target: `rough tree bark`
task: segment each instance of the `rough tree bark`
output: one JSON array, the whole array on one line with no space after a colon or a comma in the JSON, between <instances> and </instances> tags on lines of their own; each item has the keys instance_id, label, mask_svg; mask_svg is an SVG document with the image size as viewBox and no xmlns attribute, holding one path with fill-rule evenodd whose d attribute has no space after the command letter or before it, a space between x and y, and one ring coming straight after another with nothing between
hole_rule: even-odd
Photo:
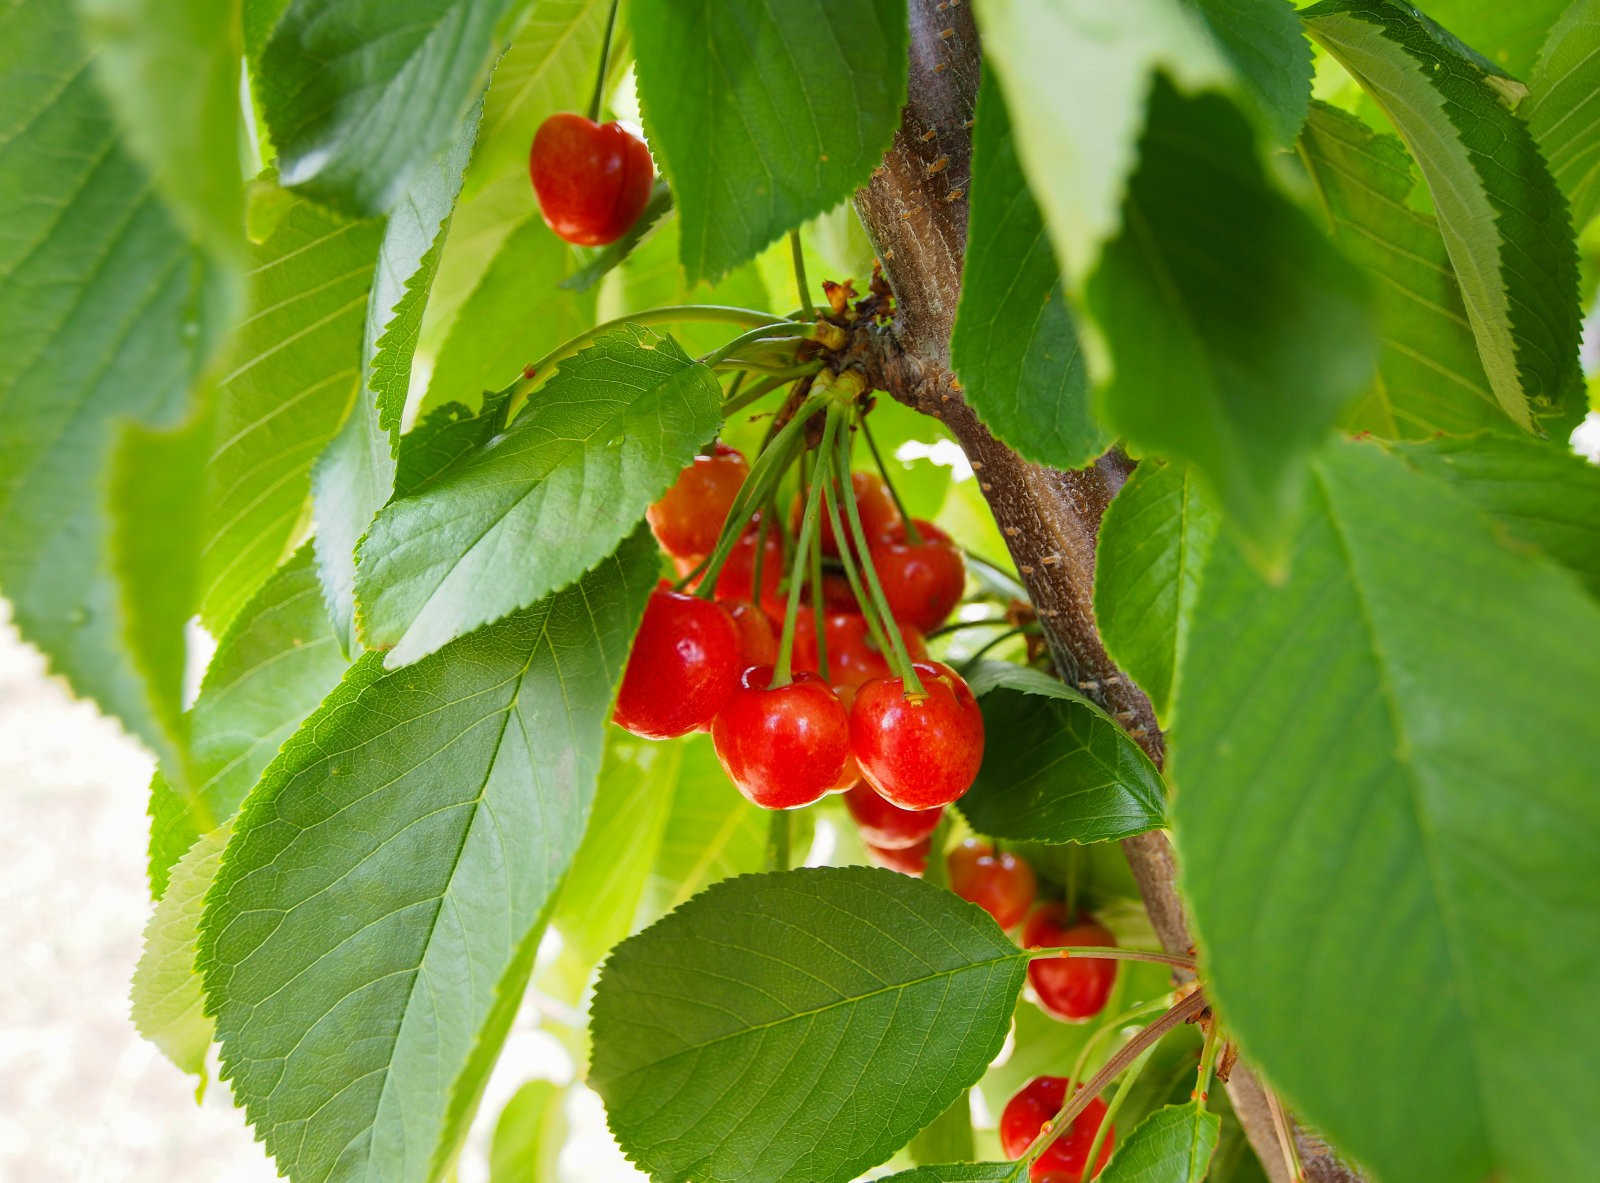
<instances>
[{"instance_id":1,"label":"rough tree bark","mask_svg":"<svg viewBox=\"0 0 1600 1183\"><path fill-rule=\"evenodd\" d=\"M1085 470L1058 471L1027 463L986 429L965 402L949 368L949 342L957 305L965 246L973 112L979 81L979 45L969 3L958 0L911 0L910 97L892 148L856 203L897 299L897 323L865 352L873 385L943 421L965 451L1039 615L1058 670L1101 701L1160 766L1165 743L1147 698L1108 658L1091 612L1095 549L1100 517L1132 468L1116 451ZM1160 831L1125 840L1123 846L1156 931L1168 952L1187 953L1193 944L1176 886L1173 850ZM1230 1098L1273 1183L1289 1183L1263 1086L1242 1063L1227 1084ZM1360 1180L1316 1135L1296 1125L1296 1140L1307 1179L1330 1183Z\"/></svg>"}]
</instances>

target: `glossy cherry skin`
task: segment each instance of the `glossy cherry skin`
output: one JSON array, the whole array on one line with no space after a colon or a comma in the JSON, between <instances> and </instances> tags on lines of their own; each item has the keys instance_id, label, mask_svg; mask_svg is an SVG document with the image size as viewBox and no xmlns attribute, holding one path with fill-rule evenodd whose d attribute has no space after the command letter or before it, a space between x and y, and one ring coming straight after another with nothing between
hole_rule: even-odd
<instances>
[{"instance_id":1,"label":"glossy cherry skin","mask_svg":"<svg viewBox=\"0 0 1600 1183\"><path fill-rule=\"evenodd\" d=\"M924 838L913 845L904 847L877 847L867 842L866 851L873 863L909 876L920 877L925 870L931 847L931 838Z\"/></svg>"},{"instance_id":2,"label":"glossy cherry skin","mask_svg":"<svg viewBox=\"0 0 1600 1183\"><path fill-rule=\"evenodd\" d=\"M1031 1183L1081 1183L1098 1175L1111 1157L1115 1141L1115 1126L1108 1127L1093 1169L1086 1173L1087 1160L1097 1132L1105 1118L1108 1106L1098 1097L1092 1098L1067 1131L1058 1136L1030 1168ZM1059 1076L1040 1076L1032 1079L1007 1102L1000 1119L998 1132L1003 1153L1012 1161L1021 1158L1044 1124L1061 1110L1066 1100L1067 1079Z\"/></svg>"},{"instance_id":3,"label":"glossy cherry skin","mask_svg":"<svg viewBox=\"0 0 1600 1183\"><path fill-rule=\"evenodd\" d=\"M752 603L746 602L727 602L722 605L733 620L740 636L742 659L742 668L759 665L772 666L776 661L778 650L778 639L770 618Z\"/></svg>"},{"instance_id":4,"label":"glossy cherry skin","mask_svg":"<svg viewBox=\"0 0 1600 1183\"><path fill-rule=\"evenodd\" d=\"M530 150L528 169L543 219L560 238L578 245L603 245L617 240L634 224L648 201L653 182L653 163L645 143L614 121L599 125L580 115L568 112L549 116L539 127Z\"/></svg>"},{"instance_id":5,"label":"glossy cherry skin","mask_svg":"<svg viewBox=\"0 0 1600 1183\"><path fill-rule=\"evenodd\" d=\"M707 600L670 590L664 582L649 598L619 690L614 719L621 727L639 736L652 739L674 738L703 726L714 717L737 685L742 652L737 628L722 607Z\"/></svg>"},{"instance_id":6,"label":"glossy cherry skin","mask_svg":"<svg viewBox=\"0 0 1600 1183\"><path fill-rule=\"evenodd\" d=\"M1069 1022L1083 1022L1103 1011L1115 981L1118 962L1107 959L1061 955L1031 960L1027 972L1029 981L1043 1009L1054 1017ZM1023 931L1022 943L1025 948L1072 946L1115 946L1117 942L1111 931L1081 915L1075 923L1069 921L1064 904L1055 902L1040 904L1029 917Z\"/></svg>"},{"instance_id":7,"label":"glossy cherry skin","mask_svg":"<svg viewBox=\"0 0 1600 1183\"><path fill-rule=\"evenodd\" d=\"M714 548L729 510L749 472L745 457L735 449L718 443L710 454L697 456L681 473L664 495L647 509L646 516L660 545L674 557L707 555Z\"/></svg>"},{"instance_id":8,"label":"glossy cherry skin","mask_svg":"<svg viewBox=\"0 0 1600 1183\"><path fill-rule=\"evenodd\" d=\"M1009 851L996 852L991 844L978 839L967 839L949 853L947 861L950 887L955 894L987 910L1001 927L1008 930L1023 920L1034 903L1037 887L1035 875L1029 863Z\"/></svg>"},{"instance_id":9,"label":"glossy cherry skin","mask_svg":"<svg viewBox=\"0 0 1600 1183\"><path fill-rule=\"evenodd\" d=\"M888 802L866 783L860 783L851 788L844 796L846 807L856 823L862 839L868 846L883 849L904 849L926 841L937 826L943 814L943 809L919 810L905 810Z\"/></svg>"},{"instance_id":10,"label":"glossy cherry skin","mask_svg":"<svg viewBox=\"0 0 1600 1183\"><path fill-rule=\"evenodd\" d=\"M891 612L896 619L925 631L931 631L944 621L961 598L965 582L965 567L961 552L938 527L919 519L915 523L921 536L921 542L910 542L901 530L896 537L872 544L870 555L883 587Z\"/></svg>"},{"instance_id":11,"label":"glossy cherry skin","mask_svg":"<svg viewBox=\"0 0 1600 1183\"><path fill-rule=\"evenodd\" d=\"M832 613L825 617L823 634L829 667L829 680L836 686L858 687L870 679L891 677L892 671L888 658L874 644L864 617L855 613ZM794 660L798 668L818 670L820 661L813 614L804 610L797 621ZM926 645L919 630L901 626L901 635L913 660L926 659Z\"/></svg>"},{"instance_id":12,"label":"glossy cherry skin","mask_svg":"<svg viewBox=\"0 0 1600 1183\"><path fill-rule=\"evenodd\" d=\"M870 547L876 540L890 538L904 523L885 482L874 473L855 471L851 475L852 489L860 515L864 534ZM819 519L821 549L825 555L839 555L839 545L833 532L831 518L824 506ZM798 493L791 506L791 532L798 537L804 505L803 497ZM851 533L847 506L841 501L838 508L847 535Z\"/></svg>"},{"instance_id":13,"label":"glossy cherry skin","mask_svg":"<svg viewBox=\"0 0 1600 1183\"><path fill-rule=\"evenodd\" d=\"M740 683L712 724L712 738L719 759L734 784L751 802L774 810L809 805L825 795L842 776L850 753L847 713L828 685L815 675L801 672L787 685L769 689L773 668L759 665L743 672Z\"/></svg>"},{"instance_id":14,"label":"glossy cherry skin","mask_svg":"<svg viewBox=\"0 0 1600 1183\"><path fill-rule=\"evenodd\" d=\"M851 715L852 746L865 780L890 802L905 809L934 809L954 802L970 788L982 762L985 726L975 698L962 677L941 662L914 662L926 695L918 701L907 698L901 677L870 680L858 688Z\"/></svg>"}]
</instances>

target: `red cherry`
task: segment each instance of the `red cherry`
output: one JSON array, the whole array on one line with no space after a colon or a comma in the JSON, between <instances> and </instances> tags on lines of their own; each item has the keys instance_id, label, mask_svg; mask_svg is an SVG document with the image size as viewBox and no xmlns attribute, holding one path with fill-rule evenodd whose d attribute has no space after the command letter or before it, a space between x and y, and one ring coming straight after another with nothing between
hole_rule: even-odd
<instances>
[{"instance_id":1,"label":"red cherry","mask_svg":"<svg viewBox=\"0 0 1600 1183\"><path fill-rule=\"evenodd\" d=\"M855 470L851 475L852 490L860 514L863 531L870 547L878 539L891 537L896 529L903 525L901 515L885 482L876 474ZM839 552L838 542L833 533L831 518L824 508L820 518L820 544L824 554L836 556ZM804 496L798 492L791 506L791 532L798 536L804 507ZM847 507L841 502L838 508L847 535L851 533Z\"/></svg>"},{"instance_id":2,"label":"red cherry","mask_svg":"<svg viewBox=\"0 0 1600 1183\"><path fill-rule=\"evenodd\" d=\"M988 911L1002 929L1009 929L1021 922L1034 902L1037 887L1034 872L1029 864L1010 851L996 852L992 845L977 839L967 839L949 853L947 861L951 891Z\"/></svg>"},{"instance_id":3,"label":"red cherry","mask_svg":"<svg viewBox=\"0 0 1600 1183\"><path fill-rule=\"evenodd\" d=\"M857 613L832 613L824 619L824 636L829 666L829 678L836 687L857 687L871 679L889 677L892 671L888 658L875 646L864 618ZM797 621L794 661L797 668L816 670L821 667L813 619L811 612L802 612ZM919 631L909 627L901 627L901 635L913 660L926 659L926 646Z\"/></svg>"},{"instance_id":4,"label":"red cherry","mask_svg":"<svg viewBox=\"0 0 1600 1183\"><path fill-rule=\"evenodd\" d=\"M868 846L883 849L905 849L927 840L937 826L943 814L943 809L921 810L905 810L888 802L867 784L861 783L851 788L844 796L846 807L857 825L862 839Z\"/></svg>"},{"instance_id":5,"label":"red cherry","mask_svg":"<svg viewBox=\"0 0 1600 1183\"><path fill-rule=\"evenodd\" d=\"M670 554L676 557L704 555L714 548L729 510L749 472L745 457L735 449L718 442L711 454L697 456L661 498L647 509L646 516L659 543Z\"/></svg>"},{"instance_id":6,"label":"red cherry","mask_svg":"<svg viewBox=\"0 0 1600 1183\"><path fill-rule=\"evenodd\" d=\"M663 582L648 600L619 690L614 719L623 728L644 738L663 739L683 735L709 722L736 687L740 665L740 639L733 621L718 604L672 590Z\"/></svg>"},{"instance_id":7,"label":"red cherry","mask_svg":"<svg viewBox=\"0 0 1600 1183\"><path fill-rule=\"evenodd\" d=\"M751 602L754 598L754 562L759 525L753 522L736 540L719 574L714 595L719 602ZM787 600L781 591L784 574L782 544L775 530L768 529L763 543L762 586L759 606L772 619L781 624ZM687 575L701 563L705 556L674 557L673 563L680 575ZM698 587L701 581L698 576L690 586Z\"/></svg>"},{"instance_id":8,"label":"red cherry","mask_svg":"<svg viewBox=\"0 0 1600 1183\"><path fill-rule=\"evenodd\" d=\"M904 847L879 847L866 843L866 852L873 863L909 876L920 877L924 872L931 848L931 838L925 838L913 845Z\"/></svg>"},{"instance_id":9,"label":"red cherry","mask_svg":"<svg viewBox=\"0 0 1600 1183\"><path fill-rule=\"evenodd\" d=\"M725 602L723 606L735 624L740 636L742 669L757 665L773 665L776 661L779 644L769 617L753 604L747 602Z\"/></svg>"},{"instance_id":10,"label":"red cherry","mask_svg":"<svg viewBox=\"0 0 1600 1183\"><path fill-rule=\"evenodd\" d=\"M1109 959L1061 955L1031 960L1027 971L1029 980L1043 1009L1054 1017L1069 1022L1082 1022L1104 1010L1115 980L1118 962ZM1062 902L1047 902L1035 909L1024 927L1022 944L1028 948L1071 946L1115 946L1117 942L1111 932L1098 923L1083 917L1071 924Z\"/></svg>"},{"instance_id":11,"label":"red cherry","mask_svg":"<svg viewBox=\"0 0 1600 1183\"><path fill-rule=\"evenodd\" d=\"M849 755L848 715L827 684L814 674L800 672L789 684L769 689L773 668L759 665L743 672L740 683L712 724L712 738L719 759L732 781L749 800L768 809L795 808L819 800L841 778Z\"/></svg>"},{"instance_id":12,"label":"red cherry","mask_svg":"<svg viewBox=\"0 0 1600 1183\"><path fill-rule=\"evenodd\" d=\"M902 529L897 536L872 544L870 555L883 587L891 612L895 618L926 631L938 627L961 599L965 581L965 568L961 552L938 527L919 519L915 522L923 541L914 543L907 540Z\"/></svg>"},{"instance_id":13,"label":"red cherry","mask_svg":"<svg viewBox=\"0 0 1600 1183\"><path fill-rule=\"evenodd\" d=\"M1011 1160L1020 1159L1046 1122L1055 1116L1065 1104L1067 1079L1059 1076L1040 1076L1032 1079L1006 1103L999 1122L999 1134L1003 1153ZM1080 1183L1084 1179L1088 1156L1098 1130L1105 1118L1108 1106L1098 1096L1088 1102L1067 1131L1058 1136L1030 1167L1030 1179L1035 1183ZM1093 1169L1086 1174L1091 1179L1099 1174L1111 1156L1115 1142L1115 1129L1114 1125L1108 1127Z\"/></svg>"},{"instance_id":14,"label":"red cherry","mask_svg":"<svg viewBox=\"0 0 1600 1183\"><path fill-rule=\"evenodd\" d=\"M841 573L829 571L823 574L822 581L824 610L829 613L861 613L860 605L846 577ZM813 598L809 580L802 590L802 598L804 602L811 603Z\"/></svg>"},{"instance_id":15,"label":"red cherry","mask_svg":"<svg viewBox=\"0 0 1600 1183\"><path fill-rule=\"evenodd\" d=\"M559 237L578 245L603 245L618 239L634 224L650 197L654 169L647 145L616 122L598 124L576 113L551 114L540 126L533 141L529 159L530 176L544 220Z\"/></svg>"},{"instance_id":16,"label":"red cherry","mask_svg":"<svg viewBox=\"0 0 1600 1183\"><path fill-rule=\"evenodd\" d=\"M852 747L860 764L863 778L891 803L907 809L932 809L952 803L969 789L981 765L985 731L981 713L968 685L954 670L940 662L919 661L914 664L926 694L916 702L907 696L902 678L880 678L865 683L858 689L851 715Z\"/></svg>"}]
</instances>

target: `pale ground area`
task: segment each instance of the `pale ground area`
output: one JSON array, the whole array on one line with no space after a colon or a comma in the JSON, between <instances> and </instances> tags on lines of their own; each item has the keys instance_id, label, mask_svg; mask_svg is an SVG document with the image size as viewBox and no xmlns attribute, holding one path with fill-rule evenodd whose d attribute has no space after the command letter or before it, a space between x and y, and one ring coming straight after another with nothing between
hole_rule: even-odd
<instances>
[{"instance_id":1,"label":"pale ground area","mask_svg":"<svg viewBox=\"0 0 1600 1183\"><path fill-rule=\"evenodd\" d=\"M7 824L0 832L0 1059L0 1183L266 1183L277 1176L221 1084L214 1082L197 1108L192 1083L138 1036L128 1016L128 980L140 950L149 905L145 875L145 792L152 765L150 757L93 707L73 700L11 628L9 607L0 600L0 790L5 796ZM573 1134L562 1154L561 1183L639 1179L613 1148L597 1097L577 1089L571 1108ZM572 1068L563 1049L523 1017L485 1098L488 1115L530 1075L569 1080ZM479 1128L460 1163L459 1183L487 1181L486 1129Z\"/></svg>"}]
</instances>

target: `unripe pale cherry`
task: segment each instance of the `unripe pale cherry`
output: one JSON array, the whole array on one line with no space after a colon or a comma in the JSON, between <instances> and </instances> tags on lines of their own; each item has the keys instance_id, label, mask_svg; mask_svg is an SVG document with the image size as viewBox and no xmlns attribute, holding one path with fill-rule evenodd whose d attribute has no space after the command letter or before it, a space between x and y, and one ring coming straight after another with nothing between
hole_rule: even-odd
<instances>
[{"instance_id":1,"label":"unripe pale cherry","mask_svg":"<svg viewBox=\"0 0 1600 1183\"><path fill-rule=\"evenodd\" d=\"M1082 1022L1100 1013L1104 1008L1115 982L1117 966L1115 959L1060 955L1031 960L1027 972L1029 981L1043 1009L1052 1016L1067 1022ZM1027 948L1075 946L1109 947L1117 945L1114 935L1105 927L1086 917L1069 918L1064 903L1054 901L1039 905L1029 917L1022 933L1022 945Z\"/></svg>"},{"instance_id":2,"label":"unripe pale cherry","mask_svg":"<svg viewBox=\"0 0 1600 1183\"><path fill-rule=\"evenodd\" d=\"M835 787L843 775L850 755L848 716L830 687L815 674L801 672L788 684L769 689L773 668L758 665L746 670L712 725L712 738L719 760L736 787L755 804L774 809L794 808L813 803Z\"/></svg>"},{"instance_id":3,"label":"unripe pale cherry","mask_svg":"<svg viewBox=\"0 0 1600 1183\"><path fill-rule=\"evenodd\" d=\"M559 237L578 245L603 245L618 239L633 225L649 200L654 171L649 151L644 142L614 121L600 124L573 112L550 115L540 126L530 147L529 174L544 220Z\"/></svg>"},{"instance_id":4,"label":"unripe pale cherry","mask_svg":"<svg viewBox=\"0 0 1600 1183\"><path fill-rule=\"evenodd\" d=\"M1066 1131L1060 1134L1030 1167L1031 1183L1081 1183L1098 1175L1110 1158L1115 1144L1115 1126L1108 1127L1092 1171L1084 1171L1097 1131L1105 1119L1108 1107L1099 1097L1092 1098ZM1016 1161L1024 1155L1042 1127L1064 1107L1068 1080L1058 1076L1040 1076L1032 1079L1008 1101L1002 1112L998 1129L1003 1154Z\"/></svg>"},{"instance_id":5,"label":"unripe pale cherry","mask_svg":"<svg viewBox=\"0 0 1600 1183\"><path fill-rule=\"evenodd\" d=\"M959 799L974 781L982 761L984 738L983 718L972 692L960 675L941 662L914 662L925 693L921 698L910 698L900 677L869 680L858 689L851 714L851 743L865 780L887 800L903 809L935 809Z\"/></svg>"},{"instance_id":6,"label":"unripe pale cherry","mask_svg":"<svg viewBox=\"0 0 1600 1183\"><path fill-rule=\"evenodd\" d=\"M1011 851L996 852L992 844L970 837L950 852L947 859L950 887L954 893L988 911L1002 929L1009 929L1022 921L1034 903L1037 885L1033 870L1027 862Z\"/></svg>"},{"instance_id":7,"label":"unripe pale cherry","mask_svg":"<svg viewBox=\"0 0 1600 1183\"><path fill-rule=\"evenodd\" d=\"M665 739L686 734L710 722L737 685L742 649L737 629L726 611L711 601L672 591L664 581L651 595L635 638L619 691L614 720L625 729L644 738Z\"/></svg>"}]
</instances>

